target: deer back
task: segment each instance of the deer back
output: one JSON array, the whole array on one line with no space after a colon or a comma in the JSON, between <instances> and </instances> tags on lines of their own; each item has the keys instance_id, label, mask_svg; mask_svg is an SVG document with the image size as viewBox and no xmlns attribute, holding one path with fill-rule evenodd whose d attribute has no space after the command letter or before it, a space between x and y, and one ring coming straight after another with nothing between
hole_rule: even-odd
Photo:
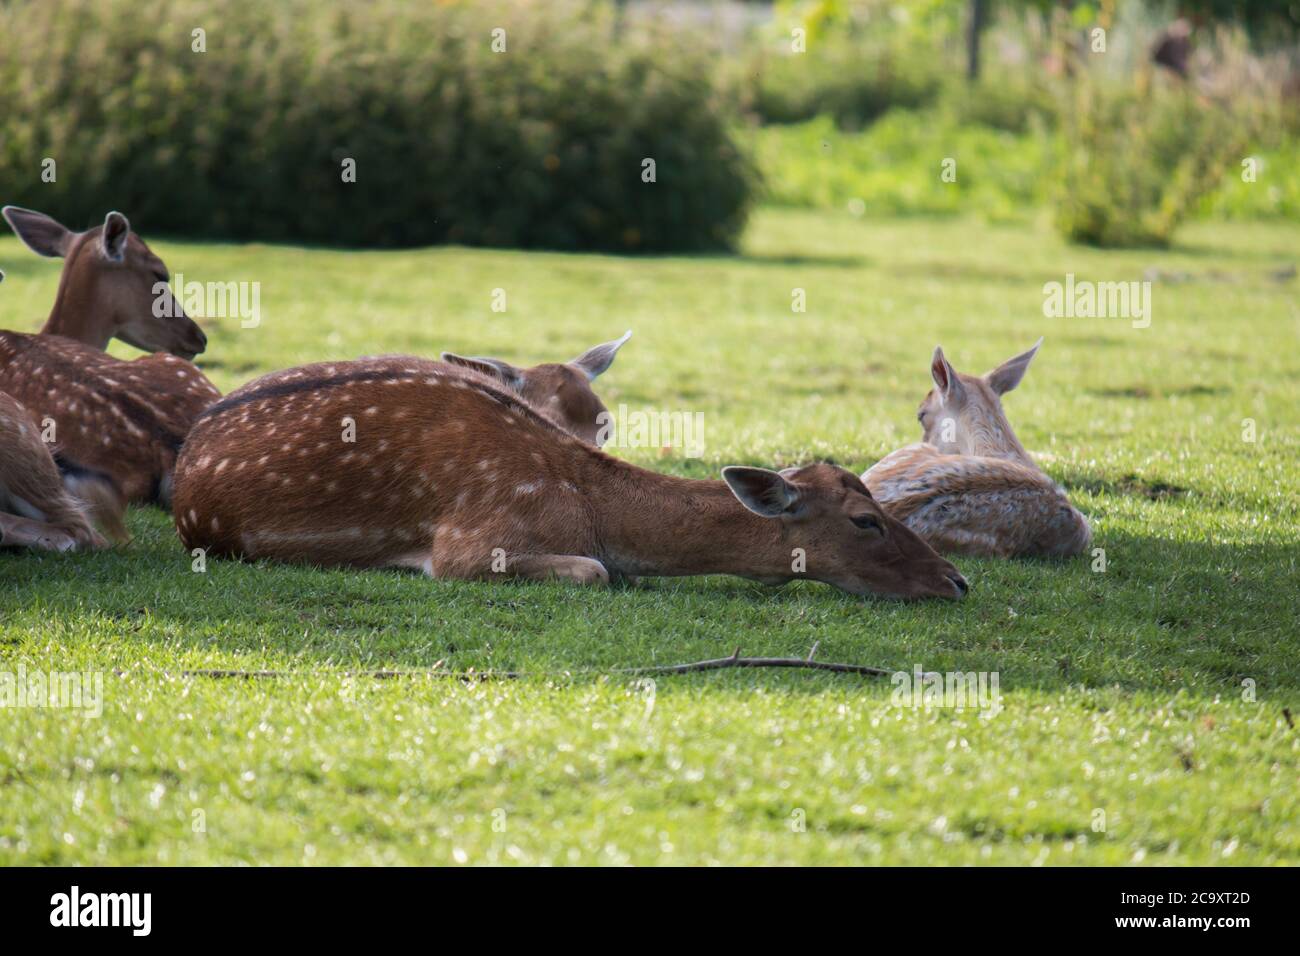
<instances>
[{"instance_id":1,"label":"deer back","mask_svg":"<svg viewBox=\"0 0 1300 956\"><path fill-rule=\"evenodd\" d=\"M219 397L219 393L192 363L163 352L129 361L116 358L91 346L55 335L32 335L0 331L0 388L22 402L42 436L51 438L74 460L110 476L130 501L166 500L172 465L189 427L202 409Z\"/></svg>"},{"instance_id":2,"label":"deer back","mask_svg":"<svg viewBox=\"0 0 1300 956\"><path fill-rule=\"evenodd\" d=\"M275 373L233 392L200 414L177 461L173 511L185 546L206 548L210 553L361 566L395 564L407 551L425 553L436 536L461 555L480 545L507 548L522 537L547 539L552 525L572 534L582 516L578 500L542 502L530 494L544 483L575 490L580 463L570 454L582 444L543 417L517 395L457 366L400 355L344 362L320 363Z\"/></svg>"}]
</instances>

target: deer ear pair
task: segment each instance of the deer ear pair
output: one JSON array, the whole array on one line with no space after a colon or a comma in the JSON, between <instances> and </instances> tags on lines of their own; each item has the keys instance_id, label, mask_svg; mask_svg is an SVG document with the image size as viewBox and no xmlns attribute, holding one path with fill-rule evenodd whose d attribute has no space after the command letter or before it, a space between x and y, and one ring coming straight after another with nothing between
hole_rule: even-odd
<instances>
[{"instance_id":1,"label":"deer ear pair","mask_svg":"<svg viewBox=\"0 0 1300 956\"><path fill-rule=\"evenodd\" d=\"M1006 361L983 377L995 394L1002 395L1018 386L1043 341L1042 336L1032 348ZM932 357L931 370L932 378L941 397L946 401L964 394L964 388L958 375L944 355L941 346L937 346Z\"/></svg>"},{"instance_id":2,"label":"deer ear pair","mask_svg":"<svg viewBox=\"0 0 1300 956\"><path fill-rule=\"evenodd\" d=\"M37 254L47 257L65 257L70 247L75 234L53 218L42 213L14 206L5 206L2 211L5 220L27 247ZM100 236L100 249L105 258L115 262L122 262L130 233L130 224L126 217L117 211L107 213Z\"/></svg>"},{"instance_id":3,"label":"deer ear pair","mask_svg":"<svg viewBox=\"0 0 1300 956\"><path fill-rule=\"evenodd\" d=\"M523 383L524 371L502 360L485 357L466 357L450 352L442 352L441 359L446 362L468 368L498 379L513 388L517 388ZM619 350L633 334L629 329L623 336L616 340L595 346L568 364L584 374L589 382L593 381L611 366Z\"/></svg>"}]
</instances>

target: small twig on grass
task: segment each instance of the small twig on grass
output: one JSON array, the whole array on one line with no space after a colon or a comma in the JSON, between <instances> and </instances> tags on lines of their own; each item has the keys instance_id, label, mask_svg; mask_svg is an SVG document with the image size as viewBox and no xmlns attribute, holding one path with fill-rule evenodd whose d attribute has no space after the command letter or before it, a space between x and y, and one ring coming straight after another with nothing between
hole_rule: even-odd
<instances>
[{"instance_id":1,"label":"small twig on grass","mask_svg":"<svg viewBox=\"0 0 1300 956\"><path fill-rule=\"evenodd\" d=\"M588 668L568 671L442 671L443 660L438 661L431 668L416 670L343 671L340 676L385 679L430 676L457 679L467 682L519 679L529 677L552 677L594 674L638 676L658 674L671 675L734 668L783 668L817 670L866 676L889 676L890 671L865 665L817 661L813 659L819 645L815 644L806 658L741 657L739 646L731 656L680 664L647 666L606 670ZM179 672L180 676L222 679L257 679L308 676L312 671L199 669L187 669ZM128 671L114 670L116 676L125 676Z\"/></svg>"}]
</instances>

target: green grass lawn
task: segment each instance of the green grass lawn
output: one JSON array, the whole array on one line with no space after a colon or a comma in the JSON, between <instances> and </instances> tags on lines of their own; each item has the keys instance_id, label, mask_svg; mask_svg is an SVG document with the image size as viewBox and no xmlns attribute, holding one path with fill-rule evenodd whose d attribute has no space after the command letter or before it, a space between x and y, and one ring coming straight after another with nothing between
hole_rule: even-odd
<instances>
[{"instance_id":1,"label":"green grass lawn","mask_svg":"<svg viewBox=\"0 0 1300 956\"><path fill-rule=\"evenodd\" d=\"M598 386L608 406L705 413L705 456L691 461L643 448L614 450L649 467L705 477L734 462L775 466L828 457L857 471L920 434L914 416L937 342L961 371L982 372L1045 335L1045 346L1006 409L1023 442L1091 518L1107 563L958 560L974 588L965 603L864 601L809 582L774 591L733 578L658 580L606 591L555 585L437 583L412 574L211 563L197 574L162 512L133 510L134 543L108 555L0 554L0 670L102 671L103 716L46 707L0 710L0 863L832 863L1259 864L1300 862L1300 736L1283 709L1300 719L1297 285L1269 275L1300 256L1300 226L1190 225L1172 252L1106 252L1065 247L1045 223L990 226L971 221L868 221L843 214L761 210L738 257L641 259L456 249L371 253L152 242L186 279L261 281L262 325L215 321L202 365L224 391L259 373L300 362L386 352L495 354L522 362L563 359L632 327L636 335ZM907 670L997 672L1002 696L1000 712L896 707L888 680L756 669L658 679L656 689L589 671L726 655L802 655L820 641L819 657ZM1045 281L1138 279L1152 265L1190 278L1153 287L1153 322L1043 318ZM59 268L0 238L0 327L34 328L50 307ZM424 668L441 660L445 670L520 669L546 675L512 682L346 678L346 668ZM182 668L279 668L292 676L258 681L180 677ZM807 313L791 312L793 289L806 290ZM507 291L507 312L490 310L494 288ZM1255 421L1256 441L1243 441L1243 419Z\"/></svg>"}]
</instances>

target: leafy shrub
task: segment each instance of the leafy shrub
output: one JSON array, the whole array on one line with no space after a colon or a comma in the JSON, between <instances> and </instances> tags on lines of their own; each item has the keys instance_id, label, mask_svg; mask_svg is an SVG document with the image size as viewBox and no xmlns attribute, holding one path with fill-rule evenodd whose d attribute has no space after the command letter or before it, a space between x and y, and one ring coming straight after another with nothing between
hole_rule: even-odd
<instances>
[{"instance_id":1,"label":"leafy shrub","mask_svg":"<svg viewBox=\"0 0 1300 956\"><path fill-rule=\"evenodd\" d=\"M1058 119L1058 105L1053 91L1041 80L1036 81L1014 73L986 71L974 86L963 80L948 83L943 99L944 107L965 122L1014 133L1024 133L1037 126L1054 126Z\"/></svg>"},{"instance_id":2,"label":"leafy shrub","mask_svg":"<svg viewBox=\"0 0 1300 956\"><path fill-rule=\"evenodd\" d=\"M21 0L0 7L0 29L8 49L0 64L0 179L8 189L2 201L37 207L72 224L87 225L111 208L122 209L147 231L216 238L309 241L335 245L402 246L439 242L628 251L712 249L732 245L744 224L753 180L748 160L736 148L705 60L683 47L684 38L644 30L615 39L606 11L581 4L419 4L380 0L356 6L323 0L278 0L273 5L221 0ZM57 182L40 181L45 156L57 160ZM492 52L492 29L506 29L506 53ZM642 182L643 159L655 159L657 183ZM206 30L206 52L191 51L193 29ZM342 163L356 160L356 183L342 182Z\"/></svg>"},{"instance_id":3,"label":"leafy shrub","mask_svg":"<svg viewBox=\"0 0 1300 956\"><path fill-rule=\"evenodd\" d=\"M982 126L964 125L946 111L894 111L863 132L840 132L828 117L797 125L764 127L750 133L766 186L766 199L777 204L853 210L866 215L979 213L994 219L1022 218L1027 209L1047 199L1043 169L1051 167L1055 140L1043 133L1017 135ZM956 159L956 181L944 182L940 176L942 158Z\"/></svg>"},{"instance_id":4,"label":"leafy shrub","mask_svg":"<svg viewBox=\"0 0 1300 956\"><path fill-rule=\"evenodd\" d=\"M1254 124L1241 113L1231 113L1185 90L1105 92L1084 85L1076 109L1070 112L1065 123L1064 159L1056 212L1058 230L1070 241L1099 246L1167 246L1177 226L1223 183L1225 175L1247 152Z\"/></svg>"},{"instance_id":5,"label":"leafy shrub","mask_svg":"<svg viewBox=\"0 0 1300 956\"><path fill-rule=\"evenodd\" d=\"M920 109L935 101L941 89L941 79L931 60L915 49L906 51L848 36L817 43L805 54L763 52L749 56L740 69L736 93L741 109L765 124L786 124L806 121L820 115L830 115L842 129L854 130L866 127L891 109Z\"/></svg>"},{"instance_id":6,"label":"leafy shrub","mask_svg":"<svg viewBox=\"0 0 1300 956\"><path fill-rule=\"evenodd\" d=\"M1227 175L1221 188L1202 203L1203 211L1209 216L1245 220L1282 219L1300 222L1300 140L1291 139L1275 149L1254 152L1251 156L1256 162L1256 175L1254 181L1247 181L1240 175Z\"/></svg>"}]
</instances>

